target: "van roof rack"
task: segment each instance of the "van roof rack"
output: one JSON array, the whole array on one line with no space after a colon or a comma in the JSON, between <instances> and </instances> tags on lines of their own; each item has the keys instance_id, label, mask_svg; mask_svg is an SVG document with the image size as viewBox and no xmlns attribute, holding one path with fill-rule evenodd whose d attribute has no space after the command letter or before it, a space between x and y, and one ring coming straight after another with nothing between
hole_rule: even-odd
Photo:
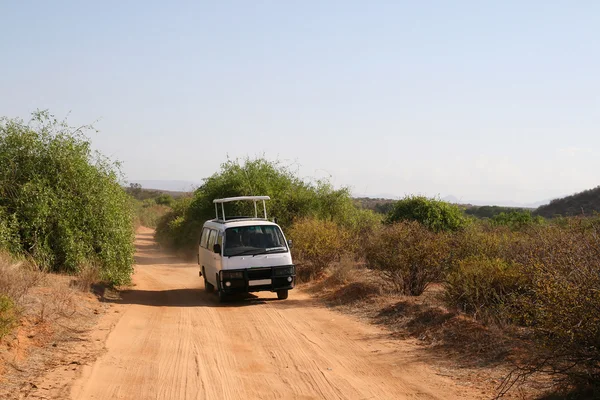
<instances>
[{"instance_id":1,"label":"van roof rack","mask_svg":"<svg viewBox=\"0 0 600 400\"><path fill-rule=\"evenodd\" d=\"M266 205L265 200L270 200L270 196L240 196L236 197L232 197L212 200L215 205L216 219L219 220L226 221L225 210L224 204L229 202L240 201L254 201L254 209L255 213L254 217L248 217L258 219L257 201L262 201L263 205L264 217L263 219L266 220L267 216ZM219 218L218 204L221 204L222 218ZM241 217L235 217L235 219L239 219Z\"/></svg>"}]
</instances>

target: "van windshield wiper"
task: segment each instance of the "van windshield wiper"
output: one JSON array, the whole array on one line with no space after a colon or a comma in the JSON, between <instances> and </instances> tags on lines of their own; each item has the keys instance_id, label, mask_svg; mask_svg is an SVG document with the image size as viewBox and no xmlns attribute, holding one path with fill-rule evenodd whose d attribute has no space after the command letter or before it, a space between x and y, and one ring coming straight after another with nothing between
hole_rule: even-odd
<instances>
[{"instance_id":1,"label":"van windshield wiper","mask_svg":"<svg viewBox=\"0 0 600 400\"><path fill-rule=\"evenodd\" d=\"M254 254L255 255L265 254L279 252L285 252L287 248L283 247L275 247L273 248L268 248L258 253Z\"/></svg>"},{"instance_id":2,"label":"van windshield wiper","mask_svg":"<svg viewBox=\"0 0 600 400\"><path fill-rule=\"evenodd\" d=\"M256 251L261 251L264 249L256 248L250 248L237 253L228 255L228 257L246 255L251 254ZM252 254L254 255L256 255L257 254Z\"/></svg>"},{"instance_id":3,"label":"van windshield wiper","mask_svg":"<svg viewBox=\"0 0 600 400\"><path fill-rule=\"evenodd\" d=\"M247 249L235 254L228 255L228 257L247 255L252 255L252 256L271 253L276 252L285 252L286 248L282 246L278 247L268 248L264 249L256 248ZM256 252L257 253L253 253L251 252Z\"/></svg>"}]
</instances>

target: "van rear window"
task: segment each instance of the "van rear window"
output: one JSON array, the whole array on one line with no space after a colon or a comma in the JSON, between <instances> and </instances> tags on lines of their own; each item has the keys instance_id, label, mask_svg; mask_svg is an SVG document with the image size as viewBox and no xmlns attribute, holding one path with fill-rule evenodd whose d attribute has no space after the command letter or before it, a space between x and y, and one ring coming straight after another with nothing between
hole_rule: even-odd
<instances>
[{"instance_id":1,"label":"van rear window","mask_svg":"<svg viewBox=\"0 0 600 400\"><path fill-rule=\"evenodd\" d=\"M208 228L204 228L202 232L200 243L200 246L204 248L207 248L208 239L210 230Z\"/></svg>"},{"instance_id":2,"label":"van rear window","mask_svg":"<svg viewBox=\"0 0 600 400\"><path fill-rule=\"evenodd\" d=\"M212 250L213 247L215 243L217 234L217 231L211 229L209 234L208 245L208 249Z\"/></svg>"}]
</instances>

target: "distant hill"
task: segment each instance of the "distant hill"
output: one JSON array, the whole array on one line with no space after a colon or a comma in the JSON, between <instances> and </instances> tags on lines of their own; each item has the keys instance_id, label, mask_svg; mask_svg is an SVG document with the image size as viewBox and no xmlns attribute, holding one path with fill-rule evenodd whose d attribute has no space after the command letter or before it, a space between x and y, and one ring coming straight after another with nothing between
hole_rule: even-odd
<instances>
[{"instance_id":1,"label":"distant hill","mask_svg":"<svg viewBox=\"0 0 600 400\"><path fill-rule=\"evenodd\" d=\"M525 203L507 200L474 200L462 198L459 198L453 195L448 195L440 198L443 201L459 205L474 206L493 206L524 209L535 209L550 202L550 199L541 201ZM398 196L390 194L384 194L370 195L353 193L353 197L356 199L385 200L395 201L405 197L403 196ZM369 209L373 207L365 207Z\"/></svg>"},{"instance_id":2,"label":"distant hill","mask_svg":"<svg viewBox=\"0 0 600 400\"><path fill-rule=\"evenodd\" d=\"M484 206L464 205L464 213L480 218L492 218L502 213L508 213L516 211L520 212L527 211L531 211L530 209L522 208L511 207L497 206L494 205L490 206L488 205Z\"/></svg>"},{"instance_id":3,"label":"distant hill","mask_svg":"<svg viewBox=\"0 0 600 400\"><path fill-rule=\"evenodd\" d=\"M383 198L355 197L354 200L355 204L361 208L369 209L378 213L386 214L392 209L393 205L396 200L389 199Z\"/></svg>"},{"instance_id":4,"label":"distant hill","mask_svg":"<svg viewBox=\"0 0 600 400\"><path fill-rule=\"evenodd\" d=\"M558 199L552 200L549 204L541 206L535 211L535 214L545 217L564 216L587 215L589 216L595 212L600 212L600 185L598 187Z\"/></svg>"},{"instance_id":5,"label":"distant hill","mask_svg":"<svg viewBox=\"0 0 600 400\"><path fill-rule=\"evenodd\" d=\"M510 207L490 205L481 206L470 204L462 204L458 202L454 202L447 197L442 199L444 201L450 202L455 204L462 209L467 215L471 215L478 218L492 218L501 213L509 213L515 211L532 211L532 209L521 207ZM381 214L386 214L392 209L394 204L397 200L382 198L358 197L354 197L354 201L356 205L362 208L369 209Z\"/></svg>"},{"instance_id":6,"label":"distant hill","mask_svg":"<svg viewBox=\"0 0 600 400\"><path fill-rule=\"evenodd\" d=\"M132 183L128 186L123 186L126 192L138 200L153 199L161 195L168 195L175 198L191 195L191 192L177 191L172 191L159 189L149 188L144 188L138 183Z\"/></svg>"},{"instance_id":7,"label":"distant hill","mask_svg":"<svg viewBox=\"0 0 600 400\"><path fill-rule=\"evenodd\" d=\"M198 181L172 180L130 180L129 183L137 183L141 184L143 188L152 189L163 191L180 192L191 192L202 184Z\"/></svg>"}]
</instances>

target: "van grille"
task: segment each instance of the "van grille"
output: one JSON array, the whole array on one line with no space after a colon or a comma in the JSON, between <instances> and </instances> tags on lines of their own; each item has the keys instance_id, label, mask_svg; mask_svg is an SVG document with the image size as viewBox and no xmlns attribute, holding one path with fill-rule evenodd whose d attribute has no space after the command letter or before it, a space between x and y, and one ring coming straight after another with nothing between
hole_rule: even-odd
<instances>
[{"instance_id":1,"label":"van grille","mask_svg":"<svg viewBox=\"0 0 600 400\"><path fill-rule=\"evenodd\" d=\"M249 280L266 279L271 278L272 274L272 269L270 268L252 268L247 270Z\"/></svg>"}]
</instances>

